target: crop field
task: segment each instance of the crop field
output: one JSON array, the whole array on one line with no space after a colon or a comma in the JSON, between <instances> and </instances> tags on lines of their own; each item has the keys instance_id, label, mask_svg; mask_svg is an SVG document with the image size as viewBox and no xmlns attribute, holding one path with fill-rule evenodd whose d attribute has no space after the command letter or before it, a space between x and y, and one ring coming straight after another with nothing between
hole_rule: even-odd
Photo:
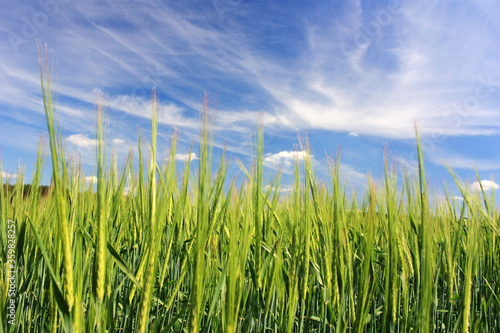
<instances>
[{"instance_id":1,"label":"crop field","mask_svg":"<svg viewBox=\"0 0 500 333\"><path fill-rule=\"evenodd\" d=\"M340 176L340 155L329 164L331 180L325 183L316 178L311 160L306 155L301 163L296 158L293 188L288 192L280 191L280 173L264 184L264 155L263 129L257 130L255 159L251 169L239 164L246 177L238 184L227 176L229 162L213 163L211 123L206 113L200 124L199 167L191 171L189 160L180 171L175 161L175 136L169 149L170 158L164 163L158 163L156 99L152 102L152 135L147 141L139 134L138 167L134 168L131 155L124 168L118 168L116 159L106 153L102 111L96 113L96 186L86 186L81 166L73 160L67 160L57 123L47 70L41 79L48 130L49 152L45 153L41 142L29 189L25 191L22 170L13 185L0 186L1 246L0 332L387 332L500 332L500 219L493 192L472 191L450 170L464 199L459 201L445 186L446 198L438 200L427 190L423 157L417 133L418 173L400 178L393 163L386 156L385 179L377 183L369 177L366 193L349 194ZM46 160L51 162L52 183L45 193L39 190ZM302 149L308 151L307 142L303 142Z\"/></svg>"}]
</instances>

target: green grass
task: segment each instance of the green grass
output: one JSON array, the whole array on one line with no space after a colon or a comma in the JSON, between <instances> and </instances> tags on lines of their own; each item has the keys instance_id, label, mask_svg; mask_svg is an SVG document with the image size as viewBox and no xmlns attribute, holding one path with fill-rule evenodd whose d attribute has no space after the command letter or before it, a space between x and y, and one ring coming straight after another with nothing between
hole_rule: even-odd
<instances>
[{"instance_id":1,"label":"green grass","mask_svg":"<svg viewBox=\"0 0 500 333\"><path fill-rule=\"evenodd\" d=\"M167 162L157 163L157 131L156 98L152 97L152 135L150 145L138 133L139 167L134 171L131 155L122 170L118 169L115 156L107 156L105 126L101 110L96 113L96 161L97 191L86 185L79 163L66 159L61 135L58 129L47 70L41 79L48 127L50 155L41 141L29 192L25 193L23 169L13 186L0 186L1 281L6 281L7 239L7 220L17 221L17 301L16 326L7 325L6 315L8 298L6 284L0 284L0 332L407 332L500 332L500 220L493 193L472 192L451 172L465 200L457 202L448 187L444 187L446 198L438 201L427 189L422 152L417 134L418 176L405 175L400 185L396 168L386 153L385 178L379 185L369 176L366 192L349 195L340 177L340 152L330 163L330 181L327 185L315 176L311 159L306 154L302 165L296 158L292 191L280 191L280 173L265 185L263 175L264 129L258 129L254 164L249 171L239 162L245 177L240 185L227 177L228 165L223 156L220 165L213 165L212 141L213 127L206 99L200 130L199 169L191 170L189 160L181 171L176 169L174 135ZM38 190L47 155L52 161L52 184L46 194ZM310 151L306 139L300 148ZM131 189L124 195L126 183Z\"/></svg>"}]
</instances>

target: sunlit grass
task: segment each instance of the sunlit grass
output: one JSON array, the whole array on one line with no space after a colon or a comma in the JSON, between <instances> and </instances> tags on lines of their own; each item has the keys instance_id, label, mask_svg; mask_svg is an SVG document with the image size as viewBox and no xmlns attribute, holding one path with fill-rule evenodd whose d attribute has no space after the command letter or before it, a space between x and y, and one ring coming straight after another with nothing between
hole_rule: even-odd
<instances>
[{"instance_id":1,"label":"sunlit grass","mask_svg":"<svg viewBox=\"0 0 500 333\"><path fill-rule=\"evenodd\" d=\"M152 136L149 144L138 134L138 169L134 170L131 155L121 171L112 156L106 164L105 135L101 111L97 112L96 127L97 187L87 186L79 164L66 159L57 123L47 70L41 79L49 136L52 182L48 192L42 195L38 189L47 156L41 143L31 180L31 191L25 195L22 169L13 186L0 186L1 256L2 266L6 261L6 227L8 219L17 221L17 300L16 327L6 322L7 289L2 282L0 296L1 332L326 332L436 331L441 332L500 332L500 220L493 193L473 192L453 174L465 200L458 203L445 186L446 200L432 202L426 184L423 157L417 134L418 176L406 175L400 185L396 168L386 155L384 180L378 185L369 176L366 193L348 194L340 176L340 152L330 163L330 184L321 183L314 173L313 161L304 153L303 164L295 161L293 186L290 192L281 192L279 172L268 185L263 183L264 129L258 129L254 165L248 170L240 163L245 178L237 188L236 181L227 178L228 162L213 165L212 140L213 128L206 99L200 130L199 169L190 171L190 160L180 172L175 161L175 133L167 161L162 165L157 162L157 130L156 97L152 97ZM303 151L310 152L305 140L300 144ZM5 281L6 268L2 267L0 278ZM126 183L131 189L124 195Z\"/></svg>"}]
</instances>

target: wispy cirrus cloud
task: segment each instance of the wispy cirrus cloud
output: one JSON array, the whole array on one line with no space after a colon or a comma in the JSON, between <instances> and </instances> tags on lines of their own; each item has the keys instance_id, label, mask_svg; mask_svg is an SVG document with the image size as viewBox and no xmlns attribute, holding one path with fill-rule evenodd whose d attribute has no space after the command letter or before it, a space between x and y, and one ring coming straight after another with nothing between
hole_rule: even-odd
<instances>
[{"instance_id":1,"label":"wispy cirrus cloud","mask_svg":"<svg viewBox=\"0 0 500 333\"><path fill-rule=\"evenodd\" d=\"M432 154L429 154L428 159L433 163L440 166L445 165L456 169L483 170L495 170L500 169L500 159L493 157L487 159L481 158L477 158L466 156L462 154L454 153L439 150Z\"/></svg>"},{"instance_id":2,"label":"wispy cirrus cloud","mask_svg":"<svg viewBox=\"0 0 500 333\"><path fill-rule=\"evenodd\" d=\"M391 11L388 5L368 7L362 2L330 8L323 6L313 21L306 16L297 16L295 21L284 21L284 17L277 16L273 22L266 21L266 15L255 22L234 19L235 15L252 15L265 7L269 16L278 9L266 2L250 6L238 3L217 11L218 6L202 5L195 11L188 7L151 1L118 6L110 0L106 5L111 13L120 14L120 22L111 22L105 10L90 3L66 5L59 15L76 19L49 24L40 32L40 37L53 32L60 23L67 29L52 44L58 54L73 54L76 46L83 51L59 64L61 94L91 104L93 98L86 87L126 91L126 95L110 94L110 104L122 111L138 116L148 115L141 104L148 101L149 90L156 85L173 102L163 103L167 111L159 119L168 125L194 127L199 124L186 114L200 108L200 92L207 83L230 101L242 96L237 86L253 91L260 101L259 105L270 109L273 114L279 109L286 110L288 122L295 128L308 127L398 138L412 137L414 120L418 118L422 133L440 132L446 135L498 134L500 123L492 103L498 96L500 78L487 76L492 73L498 73L500 68L496 60L499 50L494 43L499 24L490 17L493 10L484 10L495 4L487 1L459 6L450 12L445 4L435 1L423 4L403 1ZM17 66L6 65L2 70L10 77L24 77L30 92L40 91L36 71L20 73ZM486 97L473 105L473 112L453 112L454 105L468 103L479 87ZM232 111L219 114L220 123L231 127L234 123L223 119L241 111L241 105L231 110L227 105L220 108ZM290 47L278 53L267 46L273 44ZM86 71L67 70L78 63L84 64ZM270 39L266 29L276 28L276 40ZM389 13L387 23L373 14ZM450 126L444 122L455 122L464 113L459 126ZM285 26L297 33L293 37L285 32ZM222 12L226 20L219 20ZM33 104L29 109L41 108Z\"/></svg>"},{"instance_id":3,"label":"wispy cirrus cloud","mask_svg":"<svg viewBox=\"0 0 500 333\"><path fill-rule=\"evenodd\" d=\"M35 152L39 133L46 131L35 42L35 37L48 44L54 55L53 89L58 91L57 114L63 133L93 133L97 90L103 91L108 116L121 141L135 138L137 123L147 130L151 113L151 91L154 86L159 94L158 113L160 139L168 142L168 131L178 128L180 142L187 147L197 143L204 92L208 90L211 108L216 109L215 145L239 155L251 155L251 133L260 124L264 124L274 152L286 151L297 130L342 132L344 139L359 142L390 140L402 142L414 136L415 119L424 138L469 137L475 142L478 137L498 138L500 131L498 111L500 104L500 50L497 39L500 23L494 14L500 10L499 2L488 0L457 4L450 1L340 2L334 6L312 1L305 5L290 4L286 8L267 0L248 3L237 1L193 1L176 3L144 0L124 4L111 0L104 2L67 2L30 38L23 36L23 17L30 18L36 12L44 10L39 3L9 2L8 9L0 13L0 33L7 37L0 41L0 79L5 82L0 99L0 120L7 125L0 132L2 146L19 147ZM450 159L457 168L469 168L475 163L480 170L499 170L498 155L487 151L476 159L471 151L463 151L461 159ZM72 137L74 146L83 149L96 145L91 136ZM291 164L290 160L282 156L269 157L268 164ZM8 39L14 33L28 41L17 45L18 53ZM116 149L126 151L124 142L115 142ZM434 152L430 160L437 166L438 152ZM353 171L361 170L360 165L353 165ZM352 173L361 181L363 175ZM29 130L37 135L23 134Z\"/></svg>"},{"instance_id":4,"label":"wispy cirrus cloud","mask_svg":"<svg viewBox=\"0 0 500 333\"><path fill-rule=\"evenodd\" d=\"M274 97L282 102L299 121L304 121L312 127L390 137L405 138L414 136L414 121L418 119L420 128L424 134L439 133L443 135L485 135L498 133L500 122L492 102L498 102L500 77L493 77L487 67L498 74L500 68L493 57L481 55L479 50L489 50L488 54L500 54L498 47L493 47L494 31L498 31L498 25L488 27L492 22L477 25L478 16L486 15L480 6L466 5L449 15L445 6L434 1L423 6L403 1L401 7L386 27L380 27L380 34L353 48L363 51L361 55L355 55L359 60L346 59L344 51L331 45L341 45L351 40L367 26L354 24L352 28L345 28L344 23L334 20L324 30L310 24L308 37L311 53L304 56L312 66L302 68L298 75L286 78L297 84L285 84L282 76L266 77L267 87ZM326 33L342 27L344 35ZM455 38L456 31L463 31L464 35ZM450 58L450 53L458 56Z\"/></svg>"}]
</instances>

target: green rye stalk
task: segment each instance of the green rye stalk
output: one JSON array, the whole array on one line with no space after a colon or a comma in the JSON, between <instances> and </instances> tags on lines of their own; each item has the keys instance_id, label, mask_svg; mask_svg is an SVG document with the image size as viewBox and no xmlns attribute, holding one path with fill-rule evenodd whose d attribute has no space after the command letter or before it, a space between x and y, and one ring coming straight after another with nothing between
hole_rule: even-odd
<instances>
[{"instance_id":1,"label":"green rye stalk","mask_svg":"<svg viewBox=\"0 0 500 333\"><path fill-rule=\"evenodd\" d=\"M138 331L142 333L146 332L147 328L152 294L153 285L155 280L155 272L157 259L156 252L156 240L157 236L156 215L156 195L156 172L157 168L156 157L157 124L156 92L153 90L152 132L151 159L149 167L149 200L150 204L149 209L149 217L150 223L149 228L148 257L147 266L144 279L143 292L138 322Z\"/></svg>"}]
</instances>

